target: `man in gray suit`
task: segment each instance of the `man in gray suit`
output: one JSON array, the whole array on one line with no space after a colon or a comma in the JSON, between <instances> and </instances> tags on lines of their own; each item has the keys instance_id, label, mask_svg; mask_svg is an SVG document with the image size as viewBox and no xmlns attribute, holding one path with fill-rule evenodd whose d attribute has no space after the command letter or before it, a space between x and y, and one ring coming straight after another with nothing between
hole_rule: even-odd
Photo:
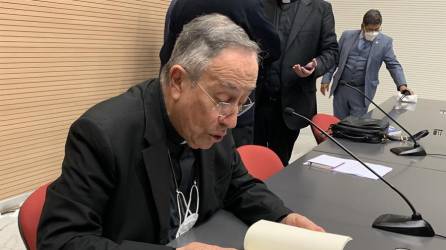
<instances>
[{"instance_id":1,"label":"man in gray suit","mask_svg":"<svg viewBox=\"0 0 446 250\"><path fill-rule=\"evenodd\" d=\"M407 94L412 92L408 89L402 67L395 56L392 43L392 38L386 35L381 32L382 16L378 10L372 9L364 14L361 30L348 30L343 33L339 41L340 53L340 58L336 73L333 79L333 85L330 92L330 96L334 95L333 103L334 115L339 118L342 119L350 115L357 116L362 116L367 112L370 102L357 92L347 86L343 85L344 82L354 86L362 91L372 100L379 83L378 74L383 61L384 61L396 85L398 91ZM329 91L329 86L336 66L324 75L320 90L323 95Z\"/></svg>"}]
</instances>

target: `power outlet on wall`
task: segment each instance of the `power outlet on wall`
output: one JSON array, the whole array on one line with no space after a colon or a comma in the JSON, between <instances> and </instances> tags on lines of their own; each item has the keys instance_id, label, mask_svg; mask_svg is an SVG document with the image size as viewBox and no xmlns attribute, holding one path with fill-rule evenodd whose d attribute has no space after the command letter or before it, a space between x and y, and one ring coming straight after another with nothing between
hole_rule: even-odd
<instances>
[{"instance_id":1,"label":"power outlet on wall","mask_svg":"<svg viewBox=\"0 0 446 250\"><path fill-rule=\"evenodd\" d=\"M443 134L443 129L433 129L432 135L433 134L435 136L441 136L446 134L444 132Z\"/></svg>"}]
</instances>

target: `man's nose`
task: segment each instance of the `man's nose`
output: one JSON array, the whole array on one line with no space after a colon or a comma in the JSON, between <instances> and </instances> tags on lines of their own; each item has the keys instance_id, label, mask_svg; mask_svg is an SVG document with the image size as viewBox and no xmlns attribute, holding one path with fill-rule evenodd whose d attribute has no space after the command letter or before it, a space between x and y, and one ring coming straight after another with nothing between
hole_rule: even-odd
<instances>
[{"instance_id":1,"label":"man's nose","mask_svg":"<svg viewBox=\"0 0 446 250\"><path fill-rule=\"evenodd\" d=\"M235 113L222 117L220 117L220 123L226 127L231 129L235 127L237 123L237 113Z\"/></svg>"}]
</instances>

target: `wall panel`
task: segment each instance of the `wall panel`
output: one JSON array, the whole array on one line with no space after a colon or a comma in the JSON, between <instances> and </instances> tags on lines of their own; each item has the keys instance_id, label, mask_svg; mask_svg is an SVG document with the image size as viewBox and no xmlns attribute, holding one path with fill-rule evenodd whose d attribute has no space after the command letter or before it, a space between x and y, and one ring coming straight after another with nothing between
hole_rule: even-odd
<instances>
[{"instance_id":1,"label":"wall panel","mask_svg":"<svg viewBox=\"0 0 446 250\"><path fill-rule=\"evenodd\" d=\"M0 173L0 200L34 189L43 183L53 180L60 174L61 165L68 128L73 121L95 103L121 93L134 84L157 75L159 68L158 54L162 43L165 13L170 0L128 0L124 1L112 0L105 1L101 0L28 0L14 1L0 0Z\"/></svg>"}]
</instances>

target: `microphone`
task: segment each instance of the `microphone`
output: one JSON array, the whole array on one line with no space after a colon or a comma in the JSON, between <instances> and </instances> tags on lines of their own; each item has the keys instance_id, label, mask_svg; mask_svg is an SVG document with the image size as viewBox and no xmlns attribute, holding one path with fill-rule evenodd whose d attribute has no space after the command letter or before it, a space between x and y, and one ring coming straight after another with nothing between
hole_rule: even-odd
<instances>
[{"instance_id":1,"label":"microphone","mask_svg":"<svg viewBox=\"0 0 446 250\"><path fill-rule=\"evenodd\" d=\"M421 214L417 212L415 208L407 198L395 187L378 174L344 146L305 116L295 112L293 108L287 107L283 111L288 115L293 115L301 118L307 121L318 130L327 137L348 154L375 175L383 182L400 196L412 210L412 215L408 216L393 214L385 214L380 216L373 222L372 227L392 232L408 235L431 237L435 236L435 232L429 223L422 218Z\"/></svg>"},{"instance_id":2,"label":"microphone","mask_svg":"<svg viewBox=\"0 0 446 250\"><path fill-rule=\"evenodd\" d=\"M426 156L427 154L423 147L417 142L413 135L394 119L378 105L374 102L360 90L344 81L340 81L341 84L346 86L354 90L359 93L369 101L392 121L396 124L407 134L408 134L411 139L413 143L413 147L407 146L391 148L390 151L397 155L402 156Z\"/></svg>"}]
</instances>

